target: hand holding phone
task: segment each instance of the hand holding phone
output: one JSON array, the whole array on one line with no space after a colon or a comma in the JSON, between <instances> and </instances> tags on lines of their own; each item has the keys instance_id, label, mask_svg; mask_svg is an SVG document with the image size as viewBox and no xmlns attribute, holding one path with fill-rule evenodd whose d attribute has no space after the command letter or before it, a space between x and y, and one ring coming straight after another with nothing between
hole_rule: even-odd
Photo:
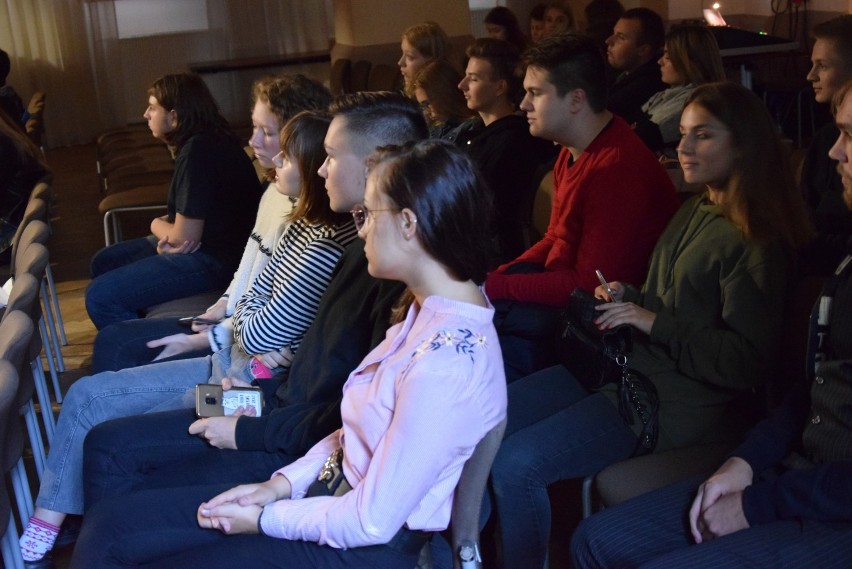
<instances>
[{"instance_id":1,"label":"hand holding phone","mask_svg":"<svg viewBox=\"0 0 852 569\"><path fill-rule=\"evenodd\" d=\"M260 389L255 387L233 387L224 391L221 385L213 384L197 384L196 389L196 416L202 418L233 415L241 407L248 410L251 406L254 410L254 416L261 417L262 403L262 394Z\"/></svg>"},{"instance_id":2,"label":"hand holding phone","mask_svg":"<svg viewBox=\"0 0 852 569\"><path fill-rule=\"evenodd\" d=\"M213 320L195 316L196 317L188 317L180 318L178 321L180 325L190 326L194 323L205 325L215 325L219 323L219 320Z\"/></svg>"},{"instance_id":3,"label":"hand holding phone","mask_svg":"<svg viewBox=\"0 0 852 569\"><path fill-rule=\"evenodd\" d=\"M599 281L609 296L612 302L618 302L615 290L610 286L608 282L604 277L600 270L595 270L596 274Z\"/></svg>"}]
</instances>

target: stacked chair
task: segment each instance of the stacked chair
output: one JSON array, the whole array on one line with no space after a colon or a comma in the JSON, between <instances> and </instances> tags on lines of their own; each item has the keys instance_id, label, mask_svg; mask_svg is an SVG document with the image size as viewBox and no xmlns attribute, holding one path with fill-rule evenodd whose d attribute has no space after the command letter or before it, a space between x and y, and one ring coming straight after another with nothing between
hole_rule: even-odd
<instances>
[{"instance_id":1,"label":"stacked chair","mask_svg":"<svg viewBox=\"0 0 852 569\"><path fill-rule=\"evenodd\" d=\"M121 240L122 236L119 214L123 212L165 210L169 185L174 169L173 159L166 145L154 138L145 126L131 126L105 132L97 138L97 167L105 194L99 205L99 212L103 215L105 244L109 245Z\"/></svg>"}]
</instances>

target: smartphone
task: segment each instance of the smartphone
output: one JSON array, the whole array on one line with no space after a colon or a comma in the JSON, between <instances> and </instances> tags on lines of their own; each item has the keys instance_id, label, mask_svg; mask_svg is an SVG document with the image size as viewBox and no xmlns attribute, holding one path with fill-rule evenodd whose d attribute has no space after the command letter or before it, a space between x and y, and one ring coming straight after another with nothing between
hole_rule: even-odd
<instances>
[{"instance_id":1,"label":"smartphone","mask_svg":"<svg viewBox=\"0 0 852 569\"><path fill-rule=\"evenodd\" d=\"M595 270L596 274L599 281L604 288L610 296L611 301L616 302L615 291L609 286L608 281L604 277L600 270Z\"/></svg>"},{"instance_id":2,"label":"smartphone","mask_svg":"<svg viewBox=\"0 0 852 569\"><path fill-rule=\"evenodd\" d=\"M221 385L215 384L197 384L196 389L196 416L202 418L233 415L239 407L254 407L256 416L261 416L262 404L262 394L260 389L255 387L233 387L227 391L223 390Z\"/></svg>"},{"instance_id":3,"label":"smartphone","mask_svg":"<svg viewBox=\"0 0 852 569\"><path fill-rule=\"evenodd\" d=\"M216 325L221 321L208 319L197 317L188 317L180 318L178 321L180 325L190 326L194 323L205 325Z\"/></svg>"}]
</instances>

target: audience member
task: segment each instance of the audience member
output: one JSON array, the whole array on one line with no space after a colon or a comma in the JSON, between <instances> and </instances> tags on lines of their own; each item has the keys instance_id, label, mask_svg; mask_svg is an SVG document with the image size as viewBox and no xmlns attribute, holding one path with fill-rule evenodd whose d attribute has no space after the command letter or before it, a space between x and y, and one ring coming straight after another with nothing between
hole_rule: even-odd
<instances>
[{"instance_id":1,"label":"audience member","mask_svg":"<svg viewBox=\"0 0 852 569\"><path fill-rule=\"evenodd\" d=\"M570 31L575 30L576 24L571 6L567 0L550 0L546 6L544 18L544 29L543 33L544 37L561 34Z\"/></svg>"},{"instance_id":2,"label":"audience member","mask_svg":"<svg viewBox=\"0 0 852 569\"><path fill-rule=\"evenodd\" d=\"M526 95L520 107L526 112L531 135L563 145L554 169L554 191L551 217L544 237L523 254L488 275L485 289L497 306L502 323L498 324L509 379L520 377L552 363L551 341L559 311L553 309L565 307L572 290L578 287L591 291L597 285L596 270L633 283L643 281L651 249L679 204L670 180L652 153L640 141L625 122L605 109L606 93L603 57L591 39L574 34L547 38L524 54Z\"/></svg>"},{"instance_id":3,"label":"audience member","mask_svg":"<svg viewBox=\"0 0 852 569\"><path fill-rule=\"evenodd\" d=\"M841 568L848 566L852 550L852 499L850 482L852 459L852 395L848 388L852 366L852 241L848 242L846 256L826 284L810 322L807 381L802 381L770 417L756 427L716 472L706 479L689 480L645 495L588 518L575 533L572 546L575 567L720 567L724 566ZM852 207L852 85L848 83L835 94L834 109L840 134L829 153L839 164L846 208ZM757 138L753 144L762 146L763 141Z\"/></svg>"},{"instance_id":4,"label":"audience member","mask_svg":"<svg viewBox=\"0 0 852 569\"><path fill-rule=\"evenodd\" d=\"M463 77L456 68L448 62L440 60L435 60L427 63L422 67L413 81L414 97L420 106L429 125L430 137L452 140L457 136L457 128L465 121L471 118L473 113L467 106L466 101L458 86Z\"/></svg>"},{"instance_id":5,"label":"audience member","mask_svg":"<svg viewBox=\"0 0 852 569\"><path fill-rule=\"evenodd\" d=\"M535 5L530 12L529 16L530 40L531 44L534 44L541 40L544 36L544 30L545 26L544 17L547 4L543 2Z\"/></svg>"},{"instance_id":6,"label":"audience member","mask_svg":"<svg viewBox=\"0 0 852 569\"><path fill-rule=\"evenodd\" d=\"M102 498L125 494L132 490L222 483L235 484L257 481L273 470L298 458L327 434L341 426L340 400L347 375L385 336L391 317L391 309L405 288L399 282L374 280L368 272L363 242L357 239L345 252L313 322L293 360L288 376L267 399L269 411L260 416L219 417L197 420L191 409L139 416L104 423L92 431L86 441L86 509ZM328 157L321 170L334 209L349 210L364 199L367 159L377 148L427 138L427 128L417 104L397 93L356 93L339 97L330 108L335 115L325 141ZM275 382L260 384L267 393L276 389Z\"/></svg>"},{"instance_id":7,"label":"audience member","mask_svg":"<svg viewBox=\"0 0 852 569\"><path fill-rule=\"evenodd\" d=\"M661 152L674 147L679 139L679 122L684 103L694 89L700 85L725 79L718 45L712 32L706 25L680 25L671 30L666 37L664 52L659 61L662 81L670 87L652 96L640 109L645 114L635 124L635 131L649 147L656 152Z\"/></svg>"},{"instance_id":8,"label":"audience member","mask_svg":"<svg viewBox=\"0 0 852 569\"><path fill-rule=\"evenodd\" d=\"M828 151L837 139L839 132L832 121L820 128L815 134L805 157L802 169L801 185L818 231L818 237L804 257L803 270L808 273L827 275L831 273L838 259L845 251L845 243L852 233L852 213L845 206L842 199L843 189L836 160L829 156ZM847 14L814 26L812 33L814 40L811 59L813 64L807 78L813 85L816 103L828 104L840 86L852 77L852 15Z\"/></svg>"},{"instance_id":9,"label":"audience member","mask_svg":"<svg viewBox=\"0 0 852 569\"><path fill-rule=\"evenodd\" d=\"M520 26L517 17L511 9L503 6L497 6L489 11L486 15L484 22L489 37L496 39L507 41L516 47L519 52L523 52L527 47L528 41Z\"/></svg>"},{"instance_id":10,"label":"audience member","mask_svg":"<svg viewBox=\"0 0 852 569\"><path fill-rule=\"evenodd\" d=\"M322 114L303 112L292 118L282 130L282 147L285 163L280 170L279 188L287 194L299 196L299 202L291 217L291 223L277 244L270 261L236 305L233 317L235 343L207 357L159 363L81 378L72 385L65 399L37 501L37 509L21 541L25 557L38 559L53 542L47 538L41 548L30 549L28 545L33 533L51 531L54 537L66 513L80 514L83 508L82 475L84 438L91 427L109 419L153 411L193 407L193 389L197 383L220 383L224 378L244 382L285 372L289 365L282 353L296 353L306 330L315 316L320 298L331 279L333 270L345 246L355 239L356 230L350 216L330 210L329 200L317 171L324 159L323 140L331 119Z\"/></svg>"},{"instance_id":11,"label":"audience member","mask_svg":"<svg viewBox=\"0 0 852 569\"><path fill-rule=\"evenodd\" d=\"M219 300L198 318L220 323L213 325L192 324L193 334L188 334L177 318L144 318L117 323L100 330L95 340L92 366L93 372L114 371L165 359L198 357L210 354L231 344L233 336L232 317L236 304L271 258L273 249L287 226L295 198L278 191L273 157L280 152L280 130L292 116L303 110L326 110L331 98L329 91L319 82L300 74L260 78L252 87L252 116L253 132L248 142L264 175L263 183L267 185L260 202L254 227L243 252L241 260L228 288Z\"/></svg>"},{"instance_id":12,"label":"audience member","mask_svg":"<svg viewBox=\"0 0 852 569\"><path fill-rule=\"evenodd\" d=\"M628 324L633 330L633 345L628 366L648 379L618 388L614 383L589 389L562 366L540 371L508 386L512 412L503 443L491 471L506 568L542 568L550 532L550 509L546 486L559 480L584 477L633 454L732 439L741 433L740 417L731 414L730 405L749 394L771 371L782 319L789 259L812 231L785 152L768 112L753 92L733 83L717 83L695 89L681 117L682 138L678 152L688 182L707 184L707 191L687 201L673 218L654 249L647 278L641 291L621 282L609 282L612 299L601 285L595 295L611 300L596 307L601 313L595 321L602 330ZM658 396L659 408L651 408L652 393Z\"/></svg>"},{"instance_id":13,"label":"audience member","mask_svg":"<svg viewBox=\"0 0 852 569\"><path fill-rule=\"evenodd\" d=\"M631 125L643 117L642 105L655 94L666 89L666 84L662 82L660 66L657 61L661 55L664 43L665 31L662 19L656 12L646 8L635 8L627 11L619 18L606 41L608 64L620 73L609 90L607 107L612 112L620 116Z\"/></svg>"},{"instance_id":14,"label":"audience member","mask_svg":"<svg viewBox=\"0 0 852 569\"><path fill-rule=\"evenodd\" d=\"M593 38L598 46L602 49L605 49L605 43L608 37L613 33L613 29L618 19L622 17L625 11L624 7L619 0L593 0L586 5L584 10L586 19L586 34Z\"/></svg>"},{"instance_id":15,"label":"audience member","mask_svg":"<svg viewBox=\"0 0 852 569\"><path fill-rule=\"evenodd\" d=\"M513 45L502 40L482 38L473 42L465 51L469 59L465 76L458 85L467 101L468 108L478 113L479 118L464 127L455 142L466 150L480 169L494 197L496 231L500 249L499 263L517 257L524 250L526 242L525 233L530 220L535 192L534 175L541 165L551 161L557 150L549 141L533 138L525 117L516 113L521 85L515 71L519 61L519 53Z\"/></svg>"},{"instance_id":16,"label":"audience member","mask_svg":"<svg viewBox=\"0 0 852 569\"><path fill-rule=\"evenodd\" d=\"M494 310L479 287L487 269L489 198L473 164L460 151L445 141L426 141L411 148L390 150L377 157L368 177L364 204L352 208L373 277L404 281L414 298L405 320L389 330L386 339L355 368L346 383L341 407L343 427L320 441L301 459L276 471L268 481L229 489L227 485L142 492L101 502L88 513L71 566L87 568L155 563L162 567L232 567L235 561L251 566L274 559L285 560L288 567L413 567L432 534L449 526L454 491L463 466L485 434L501 422L506 414L505 378L492 319ZM326 485L325 472L331 462L341 471L338 487ZM162 542L163 534L181 536L172 544ZM138 517L125 514L141 507Z\"/></svg>"},{"instance_id":17,"label":"audience member","mask_svg":"<svg viewBox=\"0 0 852 569\"><path fill-rule=\"evenodd\" d=\"M0 48L0 109L19 126L23 128L25 123L25 117L26 109L20 97L12 86L7 84L7 79L11 69L11 61L7 52Z\"/></svg>"},{"instance_id":18,"label":"audience member","mask_svg":"<svg viewBox=\"0 0 852 569\"><path fill-rule=\"evenodd\" d=\"M21 221L34 186L49 173L40 151L13 120L0 109L0 263L9 263L11 259L11 248L12 240Z\"/></svg>"},{"instance_id":19,"label":"audience member","mask_svg":"<svg viewBox=\"0 0 852 569\"><path fill-rule=\"evenodd\" d=\"M411 84L421 67L426 63L432 60L439 60L450 61L452 47L445 31L435 22L429 21L409 27L404 31L401 41L401 57L398 62L399 69L404 79L404 86L406 94L413 98L413 92Z\"/></svg>"},{"instance_id":20,"label":"audience member","mask_svg":"<svg viewBox=\"0 0 852 569\"><path fill-rule=\"evenodd\" d=\"M217 104L200 76L192 74L174 74L158 78L148 90L148 107L144 116L153 135L176 148L175 169L168 195L167 214L152 221L150 236L117 243L99 251L91 262L92 279L86 291L86 309L98 330L110 324L139 317L142 310L159 303L225 287L240 259L243 244L249 235L261 195L261 188L249 159L219 111Z\"/></svg>"}]
</instances>

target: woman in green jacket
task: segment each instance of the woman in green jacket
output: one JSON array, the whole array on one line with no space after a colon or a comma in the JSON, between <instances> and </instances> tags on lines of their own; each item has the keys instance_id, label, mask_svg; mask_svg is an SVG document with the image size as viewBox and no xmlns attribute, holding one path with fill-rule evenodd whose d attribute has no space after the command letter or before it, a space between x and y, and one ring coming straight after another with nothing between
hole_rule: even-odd
<instances>
[{"instance_id":1,"label":"woman in green jacket","mask_svg":"<svg viewBox=\"0 0 852 569\"><path fill-rule=\"evenodd\" d=\"M628 365L652 381L659 396L659 432L655 451L715 441L736 440L746 425L730 408L766 378L774 360L793 254L813 235L801 197L796 188L789 161L763 103L747 89L731 83L713 83L697 88L687 101L681 120L678 156L688 182L706 185L706 191L686 201L659 239L651 258L648 276L641 291L621 282L608 283L615 301L601 304L597 325L603 329L625 324L633 327L634 348ZM562 366L534 374L510 384L507 433L492 469L492 481L500 523L505 567L541 569L549 535L550 515L547 486L559 480L586 476L633 454L640 445L641 421L628 425L619 412L616 385L589 392ZM600 297L610 299L603 286L595 292Z\"/></svg>"}]
</instances>

